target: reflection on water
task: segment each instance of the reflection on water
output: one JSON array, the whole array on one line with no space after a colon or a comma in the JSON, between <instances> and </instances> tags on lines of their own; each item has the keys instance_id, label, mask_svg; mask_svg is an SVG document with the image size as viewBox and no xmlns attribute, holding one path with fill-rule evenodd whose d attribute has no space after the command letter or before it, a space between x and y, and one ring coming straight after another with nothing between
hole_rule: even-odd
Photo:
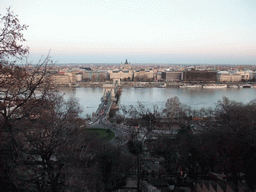
<instances>
[{"instance_id":1,"label":"reflection on water","mask_svg":"<svg viewBox=\"0 0 256 192\"><path fill-rule=\"evenodd\" d=\"M190 89L168 88L132 88L128 88L124 87L119 102L120 106L125 105L125 106L132 105L137 106L138 101L143 104L147 107L152 109L153 105L157 105L159 109L163 109L168 98L174 97L175 96L179 97L181 103L191 106L192 109L201 109L202 107L206 108L210 107L214 108L217 101L222 99L223 95L227 97L231 100L247 103L256 98L256 89L252 88L248 89L231 89L233 88L225 89ZM84 87L76 88L71 88L60 88L60 93L65 93L64 98L75 97L79 102L82 107L83 111L83 118L87 114L91 114L97 110L100 100L103 95L102 88L88 88Z\"/></svg>"}]
</instances>

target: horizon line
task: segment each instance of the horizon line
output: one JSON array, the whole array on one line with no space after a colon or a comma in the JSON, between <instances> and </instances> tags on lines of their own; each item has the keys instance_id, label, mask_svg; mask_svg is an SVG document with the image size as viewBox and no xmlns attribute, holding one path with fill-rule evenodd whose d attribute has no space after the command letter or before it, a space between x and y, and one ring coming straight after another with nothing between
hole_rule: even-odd
<instances>
[{"instance_id":1,"label":"horizon line","mask_svg":"<svg viewBox=\"0 0 256 192\"><path fill-rule=\"evenodd\" d=\"M130 63L128 64L135 65L141 64L146 65L144 64L152 65L247 65L251 66L256 65L256 64L238 64L240 63L236 64L215 64L193 63L192 64L188 63ZM57 65L71 65L78 64L76 65L87 64L108 64L119 65L122 63L98 63L100 62L94 63L90 62L88 63L54 63ZM124 64L123 61L122 64Z\"/></svg>"}]
</instances>

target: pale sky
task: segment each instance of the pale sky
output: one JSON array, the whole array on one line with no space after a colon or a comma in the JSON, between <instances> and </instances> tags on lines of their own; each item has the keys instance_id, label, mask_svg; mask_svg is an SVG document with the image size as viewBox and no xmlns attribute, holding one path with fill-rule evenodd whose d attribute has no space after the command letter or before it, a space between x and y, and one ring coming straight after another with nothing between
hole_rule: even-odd
<instances>
[{"instance_id":1,"label":"pale sky","mask_svg":"<svg viewBox=\"0 0 256 192\"><path fill-rule=\"evenodd\" d=\"M51 58L58 63L121 63L127 59L132 63L159 63L182 64L256 64L256 0L251 0L0 0L0 13L4 15L8 6L17 15L21 23L29 25L28 30L24 32L26 43L30 48L29 60L36 62L42 55L46 56L51 48Z\"/></svg>"}]
</instances>

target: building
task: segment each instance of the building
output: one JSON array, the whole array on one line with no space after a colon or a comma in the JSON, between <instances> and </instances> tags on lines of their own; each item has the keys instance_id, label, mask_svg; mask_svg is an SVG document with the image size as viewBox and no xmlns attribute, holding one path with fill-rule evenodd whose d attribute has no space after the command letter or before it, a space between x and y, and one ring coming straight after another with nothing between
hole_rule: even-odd
<instances>
[{"instance_id":1,"label":"building","mask_svg":"<svg viewBox=\"0 0 256 192\"><path fill-rule=\"evenodd\" d=\"M69 86L72 81L73 77L72 79L72 75L64 73L57 73L59 74L52 75L52 79L55 84L61 86Z\"/></svg>"},{"instance_id":2,"label":"building","mask_svg":"<svg viewBox=\"0 0 256 192\"><path fill-rule=\"evenodd\" d=\"M156 77L157 81L164 81L165 79L165 77L164 79L162 73L164 72L157 72L157 73Z\"/></svg>"},{"instance_id":3,"label":"building","mask_svg":"<svg viewBox=\"0 0 256 192\"><path fill-rule=\"evenodd\" d=\"M112 70L114 71L110 71L110 79L114 79L129 80L133 80L133 71L131 70Z\"/></svg>"},{"instance_id":4,"label":"building","mask_svg":"<svg viewBox=\"0 0 256 192\"><path fill-rule=\"evenodd\" d=\"M146 81L152 81L154 78L154 74L153 69L147 69L149 70L141 69L139 70L134 70L134 80L139 81L141 80Z\"/></svg>"},{"instance_id":5,"label":"building","mask_svg":"<svg viewBox=\"0 0 256 192\"><path fill-rule=\"evenodd\" d=\"M216 82L217 80L217 72L215 71L201 70L203 71L195 70L191 70L189 71L185 71L183 74L183 81L186 82L207 82L205 83L212 82Z\"/></svg>"},{"instance_id":6,"label":"building","mask_svg":"<svg viewBox=\"0 0 256 192\"><path fill-rule=\"evenodd\" d=\"M251 71L239 71L235 73L242 75L241 76L242 81L248 81L253 79L253 72Z\"/></svg>"},{"instance_id":7,"label":"building","mask_svg":"<svg viewBox=\"0 0 256 192\"><path fill-rule=\"evenodd\" d=\"M179 71L166 71L165 74L166 72L165 76L165 80L168 81L179 81L183 80L183 72Z\"/></svg>"},{"instance_id":8,"label":"building","mask_svg":"<svg viewBox=\"0 0 256 192\"><path fill-rule=\"evenodd\" d=\"M84 71L83 72L83 80L86 81L101 81L101 82L109 79L109 77L108 72L104 71L96 71L86 70Z\"/></svg>"},{"instance_id":9,"label":"building","mask_svg":"<svg viewBox=\"0 0 256 192\"><path fill-rule=\"evenodd\" d=\"M121 69L125 71L129 70L133 70L132 69L131 63L128 63L127 58L123 66L122 62L121 64Z\"/></svg>"},{"instance_id":10,"label":"building","mask_svg":"<svg viewBox=\"0 0 256 192\"><path fill-rule=\"evenodd\" d=\"M222 72L218 72L217 79L218 82L241 82L242 80L242 76L240 74L232 73L231 73L227 71L220 71Z\"/></svg>"},{"instance_id":11,"label":"building","mask_svg":"<svg viewBox=\"0 0 256 192\"><path fill-rule=\"evenodd\" d=\"M76 72L75 78L76 76L76 82L81 82L83 79L83 73L81 72L77 73Z\"/></svg>"},{"instance_id":12,"label":"building","mask_svg":"<svg viewBox=\"0 0 256 192\"><path fill-rule=\"evenodd\" d=\"M133 75L134 75L130 62L129 64L126 58L126 63L125 61L124 66L121 62L121 66L120 68L122 69L115 69L110 71L110 79L114 79L129 80L133 80Z\"/></svg>"},{"instance_id":13,"label":"building","mask_svg":"<svg viewBox=\"0 0 256 192\"><path fill-rule=\"evenodd\" d=\"M256 71L253 71L252 74L252 80L255 81L256 81Z\"/></svg>"},{"instance_id":14,"label":"building","mask_svg":"<svg viewBox=\"0 0 256 192\"><path fill-rule=\"evenodd\" d=\"M256 77L254 77L254 73L251 71L220 71L219 73L218 71L218 76L217 78L219 82L234 82L249 81Z\"/></svg>"}]
</instances>

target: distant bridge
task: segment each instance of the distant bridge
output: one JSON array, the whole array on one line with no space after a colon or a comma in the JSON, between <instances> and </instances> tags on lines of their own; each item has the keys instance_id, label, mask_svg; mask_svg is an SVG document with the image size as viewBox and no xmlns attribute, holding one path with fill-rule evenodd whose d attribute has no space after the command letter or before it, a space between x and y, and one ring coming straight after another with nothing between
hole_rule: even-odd
<instances>
[{"instance_id":1,"label":"distant bridge","mask_svg":"<svg viewBox=\"0 0 256 192\"><path fill-rule=\"evenodd\" d=\"M122 91L122 87L120 85L120 79L115 79L113 80L114 84L107 84L103 85L103 97L101 98L101 102L95 114L98 115L103 115L108 116L111 110L115 110L119 109L118 100L118 98Z\"/></svg>"}]
</instances>

